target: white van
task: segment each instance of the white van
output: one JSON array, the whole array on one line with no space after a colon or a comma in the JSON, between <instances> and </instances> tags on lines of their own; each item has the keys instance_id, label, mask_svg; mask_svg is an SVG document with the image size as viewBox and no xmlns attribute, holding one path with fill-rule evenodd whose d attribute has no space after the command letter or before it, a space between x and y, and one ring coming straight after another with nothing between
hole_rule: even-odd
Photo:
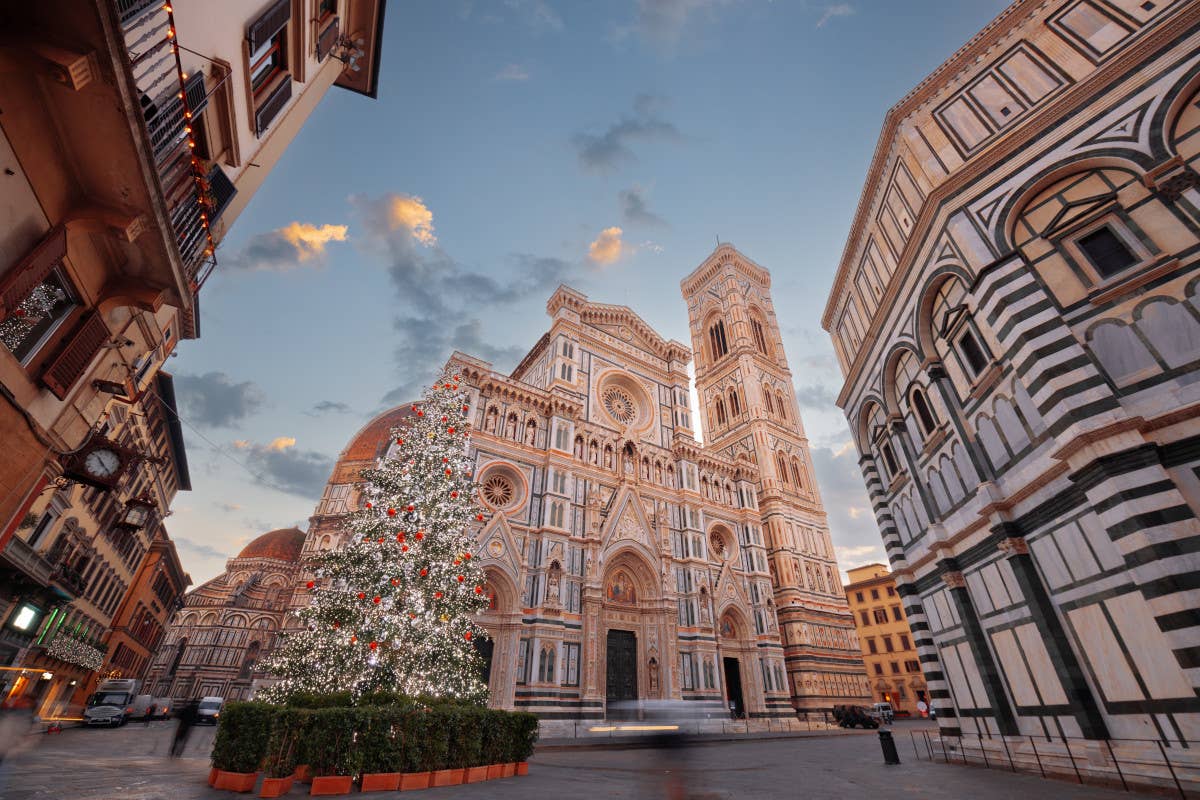
<instances>
[{"instance_id":1,"label":"white van","mask_svg":"<svg viewBox=\"0 0 1200 800\"><path fill-rule=\"evenodd\" d=\"M101 682L95 694L90 697L83 715L85 725L90 726L104 725L114 727L122 726L133 714L134 708L133 703L141 686L140 681L131 679L110 679Z\"/></svg>"},{"instance_id":2,"label":"white van","mask_svg":"<svg viewBox=\"0 0 1200 800\"><path fill-rule=\"evenodd\" d=\"M890 703L886 702L874 703L869 714L883 723L890 724L894 722L894 711Z\"/></svg>"},{"instance_id":3,"label":"white van","mask_svg":"<svg viewBox=\"0 0 1200 800\"><path fill-rule=\"evenodd\" d=\"M154 711L154 699L152 695L148 694L142 694L134 697L129 709L128 716L129 719L147 719L152 718Z\"/></svg>"}]
</instances>

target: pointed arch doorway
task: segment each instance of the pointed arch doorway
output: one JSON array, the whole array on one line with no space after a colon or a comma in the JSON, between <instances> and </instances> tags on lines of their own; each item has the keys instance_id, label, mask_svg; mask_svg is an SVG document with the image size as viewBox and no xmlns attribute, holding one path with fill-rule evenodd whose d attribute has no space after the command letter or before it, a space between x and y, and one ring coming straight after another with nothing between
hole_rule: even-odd
<instances>
[{"instance_id":1,"label":"pointed arch doorway","mask_svg":"<svg viewBox=\"0 0 1200 800\"><path fill-rule=\"evenodd\" d=\"M625 701L633 701L638 699L637 662L637 637L634 631L609 628L606 639L606 700L610 703Z\"/></svg>"}]
</instances>

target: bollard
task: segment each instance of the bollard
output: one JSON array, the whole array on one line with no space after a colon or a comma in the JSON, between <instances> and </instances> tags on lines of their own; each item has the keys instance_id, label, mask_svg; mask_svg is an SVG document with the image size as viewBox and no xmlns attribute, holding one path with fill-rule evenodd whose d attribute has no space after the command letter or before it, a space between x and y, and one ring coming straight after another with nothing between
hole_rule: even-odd
<instances>
[{"instance_id":1,"label":"bollard","mask_svg":"<svg viewBox=\"0 0 1200 800\"><path fill-rule=\"evenodd\" d=\"M891 731L881 729L878 733L883 754L885 765L899 765L901 762L898 753Z\"/></svg>"}]
</instances>

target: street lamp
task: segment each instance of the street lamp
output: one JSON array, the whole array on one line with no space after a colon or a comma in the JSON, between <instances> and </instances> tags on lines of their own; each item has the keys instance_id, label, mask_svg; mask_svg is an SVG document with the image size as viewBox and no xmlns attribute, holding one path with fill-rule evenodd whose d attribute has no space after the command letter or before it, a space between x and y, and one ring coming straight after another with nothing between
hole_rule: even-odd
<instances>
[{"instance_id":1,"label":"street lamp","mask_svg":"<svg viewBox=\"0 0 1200 800\"><path fill-rule=\"evenodd\" d=\"M151 514L156 508L156 503L144 492L143 495L127 500L125 509L120 520L115 524L119 527L135 530L145 527L149 521Z\"/></svg>"}]
</instances>

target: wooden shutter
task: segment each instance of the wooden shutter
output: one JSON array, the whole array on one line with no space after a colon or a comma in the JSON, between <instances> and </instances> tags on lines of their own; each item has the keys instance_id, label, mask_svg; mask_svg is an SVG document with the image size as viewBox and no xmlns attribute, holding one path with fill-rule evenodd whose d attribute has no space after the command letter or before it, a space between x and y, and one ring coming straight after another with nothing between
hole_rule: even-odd
<instances>
[{"instance_id":1,"label":"wooden shutter","mask_svg":"<svg viewBox=\"0 0 1200 800\"><path fill-rule=\"evenodd\" d=\"M66 339L63 345L53 359L46 367L41 377L42 382L58 399L65 399L72 386L82 377L94 357L101 347L111 335L99 312L93 310L88 313L71 336Z\"/></svg>"},{"instance_id":2,"label":"wooden shutter","mask_svg":"<svg viewBox=\"0 0 1200 800\"><path fill-rule=\"evenodd\" d=\"M247 32L247 38L249 42L250 51L253 52L273 37L290 21L291 11L291 0L278 0L273 3L253 22L249 26Z\"/></svg>"},{"instance_id":3,"label":"wooden shutter","mask_svg":"<svg viewBox=\"0 0 1200 800\"><path fill-rule=\"evenodd\" d=\"M285 77L271 94L258 108L255 113L256 134L261 137L271 123L291 98L292 88L292 82L289 75Z\"/></svg>"},{"instance_id":4,"label":"wooden shutter","mask_svg":"<svg viewBox=\"0 0 1200 800\"><path fill-rule=\"evenodd\" d=\"M62 260L65 256L67 243L65 226L60 225L51 229L24 259L0 278L0 321L6 319L36 286L41 283Z\"/></svg>"},{"instance_id":5,"label":"wooden shutter","mask_svg":"<svg viewBox=\"0 0 1200 800\"><path fill-rule=\"evenodd\" d=\"M205 76L203 70L197 69L188 76L185 85L185 95L188 108L195 118L207 106L208 99L206 89Z\"/></svg>"},{"instance_id":6,"label":"wooden shutter","mask_svg":"<svg viewBox=\"0 0 1200 800\"><path fill-rule=\"evenodd\" d=\"M210 216L210 222L215 222L238 191L233 183L224 172L220 165L214 164L208 176L209 190L213 202L213 206Z\"/></svg>"},{"instance_id":7,"label":"wooden shutter","mask_svg":"<svg viewBox=\"0 0 1200 800\"><path fill-rule=\"evenodd\" d=\"M323 61L332 49L339 36L339 18L335 18L320 34L317 41L316 55L318 61Z\"/></svg>"}]
</instances>

